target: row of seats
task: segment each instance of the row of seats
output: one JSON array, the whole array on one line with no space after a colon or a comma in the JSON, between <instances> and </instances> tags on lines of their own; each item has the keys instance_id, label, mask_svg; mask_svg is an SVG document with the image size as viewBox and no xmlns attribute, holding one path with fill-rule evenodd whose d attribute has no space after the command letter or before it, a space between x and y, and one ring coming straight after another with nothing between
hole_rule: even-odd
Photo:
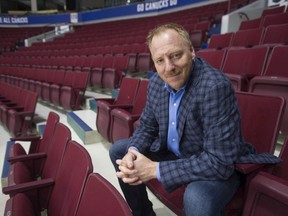
<instances>
[{"instance_id":1,"label":"row of seats","mask_svg":"<svg viewBox=\"0 0 288 216\"><path fill-rule=\"evenodd\" d=\"M61 48L52 48L32 50L28 49L31 47L24 48L18 52L12 52L6 53L1 56L6 57L29 58L53 58L70 57L74 57L72 56L78 57L82 56L84 57L88 56L111 55L116 55L123 54L125 55L129 53L136 53L136 54L145 52L149 52L148 48L144 40L143 42L131 43L125 43L113 45L113 44L106 45L100 44L96 46L94 44L90 43L84 46L78 48L74 46L75 47L67 49Z\"/></svg>"},{"instance_id":2,"label":"row of seats","mask_svg":"<svg viewBox=\"0 0 288 216\"><path fill-rule=\"evenodd\" d=\"M80 109L81 105L83 104L84 94L87 87L89 76L88 72L70 71L58 70L38 69L15 67L0 67L0 81L11 84L27 90L32 91L38 94L39 99L57 106L61 106L62 108L71 110Z\"/></svg>"},{"instance_id":3,"label":"row of seats","mask_svg":"<svg viewBox=\"0 0 288 216\"><path fill-rule=\"evenodd\" d=\"M117 215L125 216L132 215L128 205L116 188L99 174L93 173L93 165L90 155L84 147L75 141L71 139L71 132L69 128L60 122L58 114L50 112L47 120L47 124L42 138L36 137L22 137L12 140L19 141L23 140L28 141L34 141L30 148L29 153L26 153L22 145L17 143L12 146L8 160L10 163L10 167L8 179L8 186L2 188L3 193L9 195L10 199L6 203L5 211L4 215L25 216L23 215L35 216L46 210L48 215L61 216L108 215L109 216L117 212Z\"/></svg>"},{"instance_id":4,"label":"row of seats","mask_svg":"<svg viewBox=\"0 0 288 216\"><path fill-rule=\"evenodd\" d=\"M26 27L19 29L21 28L10 28L0 27L1 34L0 37L0 55L1 53L10 52L16 50L19 46L23 46L24 44L24 39L30 37L34 36L53 29L53 27Z\"/></svg>"},{"instance_id":5,"label":"row of seats","mask_svg":"<svg viewBox=\"0 0 288 216\"><path fill-rule=\"evenodd\" d=\"M72 71L81 71L89 73L89 79L87 85L95 89L110 89L118 88L123 77L128 74L132 74L137 75L141 74L143 75L147 75L147 72L153 70L153 66L151 57L150 52L138 53L131 52L131 53L112 55L100 56L78 57L50 58L12 58L14 57L4 58L0 59L0 65L4 67L21 67L19 70L22 71L22 67L29 68L32 68L31 71L35 69L43 69ZM22 76L28 76L32 73L33 74L34 72L29 72L27 68L25 74ZM10 72L8 68L6 68L5 73L9 74L15 72ZM0 68L0 74L3 69Z\"/></svg>"},{"instance_id":6,"label":"row of seats","mask_svg":"<svg viewBox=\"0 0 288 216\"><path fill-rule=\"evenodd\" d=\"M265 44L269 45L282 44L288 44L288 21L287 23L269 26L265 28L258 28L243 30L239 30L235 32L232 32L224 34L216 34L212 35L209 43L207 48L214 49L221 49L229 47L251 47Z\"/></svg>"},{"instance_id":7,"label":"row of seats","mask_svg":"<svg viewBox=\"0 0 288 216\"><path fill-rule=\"evenodd\" d=\"M288 207L287 196L282 190L287 191L288 185L287 170L288 138L281 150L280 156L283 161L279 166L255 164L235 164L236 171L243 177L243 181L232 199L225 208L223 214L228 216L245 215L286 215ZM237 98L239 103L240 111L242 118L242 129L245 140L253 145L256 149L256 153L274 153L278 136L280 125L280 120L283 116L285 104L285 100L280 97L259 95L250 93L241 92L237 92ZM183 211L183 196L186 186L183 186L172 192L168 193L157 180L152 180L147 183L148 188L169 208L178 215L185 215ZM257 174L260 171L265 171L270 170L273 166L273 175L265 173ZM260 179L265 177L270 184L266 185ZM277 179L274 175L277 175L281 178ZM273 191L273 195L269 194L269 191ZM260 201L263 197L264 201Z\"/></svg>"},{"instance_id":8,"label":"row of seats","mask_svg":"<svg viewBox=\"0 0 288 216\"><path fill-rule=\"evenodd\" d=\"M246 5L256 0L230 0L232 1L217 2L202 6L185 9L167 14L162 14L150 17L145 17L134 19L130 19L85 25L74 26L75 32L56 39L52 42L34 44L29 48L24 48L22 49L48 50L53 47L58 49L76 49L74 48L82 49L87 47L91 47L91 44L86 46L85 42L94 42L100 45L120 44L131 43L144 43L143 39L147 34L147 29L150 29L161 23L174 22L181 24L190 30L197 28L198 23L203 24L202 21L210 21L213 25L217 19L219 21L222 15ZM16 45L20 39L22 45L24 40L33 35L35 35L34 32L43 33L53 30L53 27L43 27L39 28L33 27L31 28L1 28L1 32L4 38L13 38L12 43L14 43L13 49L18 50ZM7 46L7 51L12 52ZM141 32L142 29L146 30Z\"/></svg>"},{"instance_id":9,"label":"row of seats","mask_svg":"<svg viewBox=\"0 0 288 216\"><path fill-rule=\"evenodd\" d=\"M286 23L288 22L288 11L286 11L286 6L279 6L281 7L276 7L271 9L267 9L263 11L262 16L258 18L250 20L242 21L240 24L239 30L250 29L255 28L259 28L266 27L270 25L274 25Z\"/></svg>"},{"instance_id":10,"label":"row of seats","mask_svg":"<svg viewBox=\"0 0 288 216\"><path fill-rule=\"evenodd\" d=\"M146 103L146 99L147 89L149 81L146 79L140 79L136 78L124 77L120 87L119 93L116 99L112 99L100 98L96 99L97 112L96 121L96 127L98 132L108 141L113 143L120 139L129 138L132 134L134 130L134 124L139 118L144 107Z\"/></svg>"},{"instance_id":11,"label":"row of seats","mask_svg":"<svg viewBox=\"0 0 288 216\"><path fill-rule=\"evenodd\" d=\"M12 135L17 136L23 135L31 131L32 125L31 125L34 115L38 97L37 93L0 81L0 86L0 117L1 123Z\"/></svg>"},{"instance_id":12,"label":"row of seats","mask_svg":"<svg viewBox=\"0 0 288 216\"><path fill-rule=\"evenodd\" d=\"M198 51L197 55L207 60L210 64L224 72L231 80L234 86L236 91L245 91L262 94L270 95L283 96L288 102L288 75L286 69L288 66L287 58L288 54L288 45L277 45L271 49L270 46L258 46L250 48L233 48L219 50L213 49L215 50L210 49ZM284 136L288 135L288 107L286 107L281 127L281 131Z\"/></svg>"}]
</instances>

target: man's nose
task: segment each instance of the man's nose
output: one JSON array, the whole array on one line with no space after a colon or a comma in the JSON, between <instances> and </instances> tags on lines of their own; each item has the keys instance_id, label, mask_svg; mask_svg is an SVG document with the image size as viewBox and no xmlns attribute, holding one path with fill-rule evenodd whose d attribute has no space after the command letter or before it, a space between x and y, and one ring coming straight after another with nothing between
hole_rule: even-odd
<instances>
[{"instance_id":1,"label":"man's nose","mask_svg":"<svg viewBox=\"0 0 288 216\"><path fill-rule=\"evenodd\" d=\"M175 65L173 61L168 59L165 63L166 71L171 71L175 69Z\"/></svg>"}]
</instances>

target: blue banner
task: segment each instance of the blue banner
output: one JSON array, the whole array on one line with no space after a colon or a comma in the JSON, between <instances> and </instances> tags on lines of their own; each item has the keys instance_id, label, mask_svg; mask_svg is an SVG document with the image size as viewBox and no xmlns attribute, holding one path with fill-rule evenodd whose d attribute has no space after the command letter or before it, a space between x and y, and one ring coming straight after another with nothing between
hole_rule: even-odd
<instances>
[{"instance_id":1,"label":"blue banner","mask_svg":"<svg viewBox=\"0 0 288 216\"><path fill-rule=\"evenodd\" d=\"M121 6L112 8L108 8L90 11L86 12L65 14L41 15L13 16L0 16L0 26L14 26L12 25L20 26L27 25L31 26L36 25L42 26L44 25L69 23L76 24L80 24L97 22L101 22L107 20L111 20L127 18L131 18L145 16L154 16L166 10L171 10L183 7L187 7L187 8L211 2L212 3L220 2L226 0L155 0L153 1L143 2L141 3Z\"/></svg>"}]
</instances>

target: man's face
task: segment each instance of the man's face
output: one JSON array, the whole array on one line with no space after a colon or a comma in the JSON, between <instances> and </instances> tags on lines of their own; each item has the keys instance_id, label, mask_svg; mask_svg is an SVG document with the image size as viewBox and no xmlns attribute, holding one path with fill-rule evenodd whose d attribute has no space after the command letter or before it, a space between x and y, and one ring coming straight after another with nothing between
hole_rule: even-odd
<instances>
[{"instance_id":1,"label":"man's face","mask_svg":"<svg viewBox=\"0 0 288 216\"><path fill-rule=\"evenodd\" d=\"M186 45L182 37L174 30L169 29L164 32L154 36L151 43L150 48L151 53L153 61L155 65L157 72L163 81L167 83L171 88L177 91L185 84L189 77L192 65L192 60L195 56L193 48Z\"/></svg>"}]
</instances>

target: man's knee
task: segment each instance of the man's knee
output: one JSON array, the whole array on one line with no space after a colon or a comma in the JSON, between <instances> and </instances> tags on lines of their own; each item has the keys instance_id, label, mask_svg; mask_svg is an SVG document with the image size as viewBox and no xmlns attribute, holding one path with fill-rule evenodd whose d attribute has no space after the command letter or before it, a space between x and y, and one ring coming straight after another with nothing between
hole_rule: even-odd
<instances>
[{"instance_id":1,"label":"man's knee","mask_svg":"<svg viewBox=\"0 0 288 216\"><path fill-rule=\"evenodd\" d=\"M205 188L205 184L202 185L200 181L198 185L195 181L196 184L189 184L186 189L184 195L183 199L185 215L188 216L196 215L199 216L213 216L220 215L221 209L221 208L217 203L217 196L215 199L215 193L214 195L213 190L208 190L209 186Z\"/></svg>"},{"instance_id":2,"label":"man's knee","mask_svg":"<svg viewBox=\"0 0 288 216\"><path fill-rule=\"evenodd\" d=\"M113 163L118 159L122 159L126 153L128 144L129 144L129 140L127 139L125 139L123 140L116 141L114 144L112 144L109 150L109 154L110 158Z\"/></svg>"}]
</instances>

